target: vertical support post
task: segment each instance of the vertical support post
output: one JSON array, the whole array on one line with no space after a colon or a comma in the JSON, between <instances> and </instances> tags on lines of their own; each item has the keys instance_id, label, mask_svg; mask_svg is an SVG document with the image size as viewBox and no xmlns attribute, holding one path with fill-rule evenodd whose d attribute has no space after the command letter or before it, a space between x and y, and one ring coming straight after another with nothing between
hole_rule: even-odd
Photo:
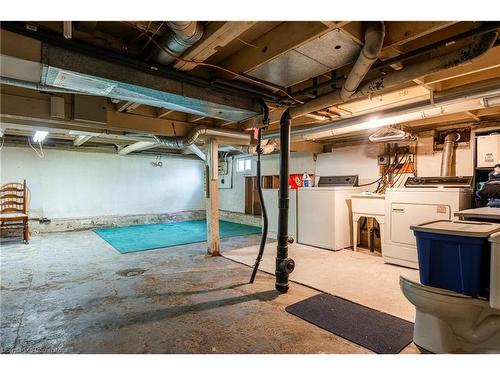
<instances>
[{"instance_id":1,"label":"vertical support post","mask_svg":"<svg viewBox=\"0 0 500 375\"><path fill-rule=\"evenodd\" d=\"M208 175L207 180L206 208L207 226L207 253L213 256L220 256L220 250L219 220L218 197L218 144L216 140L211 139L208 143L208 149L206 162L208 167L207 170Z\"/></svg>"}]
</instances>

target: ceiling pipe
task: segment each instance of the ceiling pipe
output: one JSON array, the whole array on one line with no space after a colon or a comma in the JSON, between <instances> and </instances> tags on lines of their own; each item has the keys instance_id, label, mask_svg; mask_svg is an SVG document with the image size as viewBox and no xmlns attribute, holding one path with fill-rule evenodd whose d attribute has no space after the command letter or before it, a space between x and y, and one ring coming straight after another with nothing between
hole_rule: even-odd
<instances>
[{"instance_id":1,"label":"ceiling pipe","mask_svg":"<svg viewBox=\"0 0 500 375\"><path fill-rule=\"evenodd\" d=\"M381 126L402 123L435 116L441 114L449 114L482 108L487 106L486 103L494 105L500 104L500 85L497 83L484 87L478 87L466 90L466 91L454 89L448 90L439 96L435 96L433 102L429 99L418 102L405 105L380 111L364 114L322 124L316 124L308 126L301 126L290 131L293 138L314 139L316 134L330 132L333 137L335 131L342 129L352 128L352 131L359 130L366 130L359 128L361 124L366 124L372 121L377 125ZM280 134L278 130L266 133L265 138L271 139L278 138ZM474 103L475 109L468 105L466 110L463 104L474 100L477 99L477 103Z\"/></svg>"},{"instance_id":2,"label":"ceiling pipe","mask_svg":"<svg viewBox=\"0 0 500 375\"><path fill-rule=\"evenodd\" d=\"M375 63L371 68L371 70L376 70L385 68L391 65L403 62L408 60L434 51L442 47L453 45L462 40L484 34L490 32L495 31L500 28L500 22L485 22L484 24L474 29L465 32L439 41L397 56ZM334 87L344 81L344 78L340 77L336 77L290 94L294 96L308 95L320 89L328 87ZM495 45L495 47L498 43L498 39Z\"/></svg>"},{"instance_id":3,"label":"ceiling pipe","mask_svg":"<svg viewBox=\"0 0 500 375\"><path fill-rule=\"evenodd\" d=\"M200 40L203 35L203 27L201 23L196 21L168 21L166 23L170 29L162 39L160 39L159 43L164 50L157 48L153 57L156 62L165 65L169 65L174 61L176 57L180 56L188 49Z\"/></svg>"},{"instance_id":4,"label":"ceiling pipe","mask_svg":"<svg viewBox=\"0 0 500 375\"><path fill-rule=\"evenodd\" d=\"M161 144L173 149L183 149L194 144L202 136L220 137L231 140L250 143L250 134L246 132L228 130L214 127L204 126L198 126L193 129L184 137L177 137L155 136L155 139Z\"/></svg>"},{"instance_id":5,"label":"ceiling pipe","mask_svg":"<svg viewBox=\"0 0 500 375\"><path fill-rule=\"evenodd\" d=\"M294 108L287 109L280 118L280 178L279 195L278 238L275 273L276 277L275 288L285 294L289 288L288 282L290 273L294 270L294 261L288 257L288 244L292 242L288 235L289 182L289 171L291 124L292 118L299 117L324 108L332 101L337 103L349 100L353 95L369 70L371 66L377 59L383 44L385 33L385 27L383 22L368 22L365 31L365 44L359 56L340 91L336 91L333 95L328 95L326 106L323 98L316 99Z\"/></svg>"},{"instance_id":6,"label":"ceiling pipe","mask_svg":"<svg viewBox=\"0 0 500 375\"><path fill-rule=\"evenodd\" d=\"M413 58L418 57L443 47L447 47L467 38L478 36L489 32L493 32L500 28L500 22L487 22L476 28L448 38L439 41L406 53L376 63L372 68L375 69L382 69L391 65L403 62Z\"/></svg>"},{"instance_id":7,"label":"ceiling pipe","mask_svg":"<svg viewBox=\"0 0 500 375\"><path fill-rule=\"evenodd\" d=\"M340 91L339 97L342 102L348 101L353 95L371 67L377 60L381 50L385 36L385 26L383 22L369 22L365 31L365 43L362 50ZM291 113L293 117L293 109Z\"/></svg>"},{"instance_id":8,"label":"ceiling pipe","mask_svg":"<svg viewBox=\"0 0 500 375\"><path fill-rule=\"evenodd\" d=\"M440 170L440 176L451 176L452 162L455 144L460 139L460 135L454 132L446 135L444 142L444 146L443 149Z\"/></svg>"},{"instance_id":9,"label":"ceiling pipe","mask_svg":"<svg viewBox=\"0 0 500 375\"><path fill-rule=\"evenodd\" d=\"M491 32L483 35L479 40L465 47L449 53L407 67L401 70L392 72L362 84L354 94L349 99L355 99L378 93L383 90L390 89L419 77L471 62L475 59L481 56L492 48L496 41L497 37L497 32ZM290 117L294 118L329 107L340 104L344 102L341 95L341 91L335 91L335 92L321 96L302 105L290 109Z\"/></svg>"},{"instance_id":10,"label":"ceiling pipe","mask_svg":"<svg viewBox=\"0 0 500 375\"><path fill-rule=\"evenodd\" d=\"M43 92L53 93L72 94L81 94L81 92L74 91L62 88L55 87L53 86L49 86L33 82L16 79L2 76L0 76L0 84L2 84L19 87L38 91Z\"/></svg>"}]
</instances>

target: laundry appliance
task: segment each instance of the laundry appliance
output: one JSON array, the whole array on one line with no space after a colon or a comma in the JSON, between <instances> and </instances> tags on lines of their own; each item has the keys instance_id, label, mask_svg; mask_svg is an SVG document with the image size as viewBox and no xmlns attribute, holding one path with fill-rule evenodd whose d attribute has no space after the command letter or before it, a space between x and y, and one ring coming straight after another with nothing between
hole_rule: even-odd
<instances>
[{"instance_id":1,"label":"laundry appliance","mask_svg":"<svg viewBox=\"0 0 500 375\"><path fill-rule=\"evenodd\" d=\"M408 177L403 188L390 188L385 191L385 233L382 253L384 262L418 269L416 240L409 226L432 220L449 220L453 218L455 212L472 207L472 177L446 176L444 177Z\"/></svg>"},{"instance_id":2,"label":"laundry appliance","mask_svg":"<svg viewBox=\"0 0 500 375\"><path fill-rule=\"evenodd\" d=\"M335 251L352 246L351 195L362 191L362 187L358 187L358 175L352 175L350 176L320 176L317 187L305 188L299 188L297 191L297 241L302 244L308 245Z\"/></svg>"}]
</instances>

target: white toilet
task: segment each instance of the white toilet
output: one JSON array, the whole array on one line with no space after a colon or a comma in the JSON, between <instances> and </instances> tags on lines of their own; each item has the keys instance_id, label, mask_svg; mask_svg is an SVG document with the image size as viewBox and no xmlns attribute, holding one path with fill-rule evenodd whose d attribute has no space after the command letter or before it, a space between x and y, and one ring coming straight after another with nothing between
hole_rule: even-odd
<instances>
[{"instance_id":1,"label":"white toilet","mask_svg":"<svg viewBox=\"0 0 500 375\"><path fill-rule=\"evenodd\" d=\"M405 296L416 308L416 314L414 332L414 341L417 346L425 351L436 353L500 353L500 231L488 237L491 245L490 300L469 297L452 291L425 286L418 282L400 276L400 287Z\"/></svg>"}]
</instances>

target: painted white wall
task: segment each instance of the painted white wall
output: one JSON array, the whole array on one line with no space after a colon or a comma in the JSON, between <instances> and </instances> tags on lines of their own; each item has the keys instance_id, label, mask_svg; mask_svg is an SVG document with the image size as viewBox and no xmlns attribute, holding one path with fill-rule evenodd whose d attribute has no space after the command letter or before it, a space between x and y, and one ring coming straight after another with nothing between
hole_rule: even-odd
<instances>
[{"instance_id":1,"label":"painted white wall","mask_svg":"<svg viewBox=\"0 0 500 375\"><path fill-rule=\"evenodd\" d=\"M342 175L358 174L360 184L371 182L380 177L377 157L381 152L378 144L365 144L367 145L349 146L335 149L331 152L318 154L316 163L311 153L291 153L290 173L302 173L306 171L315 175L316 184L319 176ZM236 172L235 163L233 159L233 189L219 189L219 205L221 209L238 212L244 212L244 177L248 175L255 175L255 163L256 157L252 157L252 170L245 172ZM439 176L442 151L433 151L433 135L424 133L419 135L417 151L417 176ZM455 174L469 176L473 174L473 152L471 146L458 146L455 152ZM264 155L262 161L262 175L279 175L279 155Z\"/></svg>"},{"instance_id":2,"label":"painted white wall","mask_svg":"<svg viewBox=\"0 0 500 375\"><path fill-rule=\"evenodd\" d=\"M361 184L375 180L379 177L379 168L377 164L377 157L379 153L379 145L371 144L360 146L351 146L335 149L331 152L318 154L316 165L316 183L320 176L358 175Z\"/></svg>"},{"instance_id":3,"label":"painted white wall","mask_svg":"<svg viewBox=\"0 0 500 375\"><path fill-rule=\"evenodd\" d=\"M44 159L40 158L29 148L5 147L0 151L1 183L26 180L31 192L30 210L34 216L41 216L49 218L78 218L108 215L153 214L189 210L204 209L203 179L204 163L194 159L162 157L163 167L153 167L150 163L155 157L135 156L121 156L110 154L52 150L46 150Z\"/></svg>"},{"instance_id":4,"label":"painted white wall","mask_svg":"<svg viewBox=\"0 0 500 375\"><path fill-rule=\"evenodd\" d=\"M244 205L245 189L245 176L256 176L256 156L252 156L252 167L251 171L237 172L236 167L237 159L246 156L238 156L229 161L233 163L233 184L231 189L219 189L219 208L222 210L244 213L245 209ZM310 174L315 174L315 163L312 153L300 152L293 152L290 158L290 173L294 174L298 173L302 174L306 171ZM262 175L279 175L279 154L273 154L271 155L262 155L261 162L261 171Z\"/></svg>"}]
</instances>

